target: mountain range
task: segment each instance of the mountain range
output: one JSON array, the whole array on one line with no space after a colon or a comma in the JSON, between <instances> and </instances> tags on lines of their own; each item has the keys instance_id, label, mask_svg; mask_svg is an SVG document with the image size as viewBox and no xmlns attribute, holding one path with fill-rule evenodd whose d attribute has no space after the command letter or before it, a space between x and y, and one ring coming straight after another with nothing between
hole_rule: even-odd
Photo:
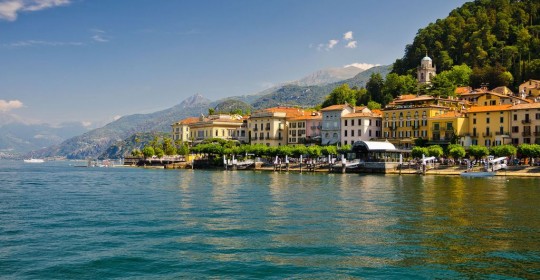
<instances>
[{"instance_id":1,"label":"mountain range","mask_svg":"<svg viewBox=\"0 0 540 280\"><path fill-rule=\"evenodd\" d=\"M340 70L330 69L316 72L302 79L276 86L253 95L235 96L215 101L210 101L198 93L184 100L179 104L168 109L149 114L136 114L123 117L100 128L92 130L66 140L58 144L32 152L33 157L65 157L69 159L78 159L104 157L117 157L120 151L123 156L128 153L125 149L109 148L117 143L124 143L126 139L137 133L149 133L170 132L170 125L175 122L187 117L207 114L209 108L228 108L236 106L231 100L249 104L256 109L281 105L311 107L320 104L329 93L336 87L344 83L354 86L363 87L372 73L380 73L383 77L390 72L391 66L377 66L364 71L358 68L347 67ZM116 152L111 154L105 153L108 149ZM123 147L127 144L117 144ZM224 103L228 103L225 107Z\"/></svg>"}]
</instances>

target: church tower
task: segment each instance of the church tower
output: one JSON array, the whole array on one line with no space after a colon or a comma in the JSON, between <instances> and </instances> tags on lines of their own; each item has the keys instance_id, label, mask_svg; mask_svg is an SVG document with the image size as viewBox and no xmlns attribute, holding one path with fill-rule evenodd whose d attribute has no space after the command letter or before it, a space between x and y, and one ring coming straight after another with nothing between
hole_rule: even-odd
<instances>
[{"instance_id":1,"label":"church tower","mask_svg":"<svg viewBox=\"0 0 540 280\"><path fill-rule=\"evenodd\" d=\"M432 77L433 78L436 74L436 68L433 64L432 59L426 55L421 61L421 65L417 67L417 80L419 84L431 84Z\"/></svg>"}]
</instances>

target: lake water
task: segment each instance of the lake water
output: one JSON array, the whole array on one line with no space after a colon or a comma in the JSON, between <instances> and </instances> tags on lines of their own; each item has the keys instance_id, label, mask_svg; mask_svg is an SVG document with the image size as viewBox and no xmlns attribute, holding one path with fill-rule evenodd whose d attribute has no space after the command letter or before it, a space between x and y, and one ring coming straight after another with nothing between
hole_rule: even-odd
<instances>
[{"instance_id":1,"label":"lake water","mask_svg":"<svg viewBox=\"0 0 540 280\"><path fill-rule=\"evenodd\" d=\"M240 171L150 170L130 168L75 168L72 162L47 162L43 164L28 164L12 161L0 161L0 279L100 279L120 278L155 279L188 278L249 279L258 278L361 279L506 278L540 278L540 179L503 177L470 179L458 177L405 175L309 174Z\"/></svg>"}]
</instances>

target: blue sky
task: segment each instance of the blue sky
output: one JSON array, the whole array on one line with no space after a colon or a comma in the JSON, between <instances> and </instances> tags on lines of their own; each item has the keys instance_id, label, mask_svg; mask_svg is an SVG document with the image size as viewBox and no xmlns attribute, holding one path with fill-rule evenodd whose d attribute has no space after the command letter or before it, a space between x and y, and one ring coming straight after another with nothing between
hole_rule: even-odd
<instances>
[{"instance_id":1,"label":"blue sky","mask_svg":"<svg viewBox=\"0 0 540 280\"><path fill-rule=\"evenodd\" d=\"M97 124L119 116L140 113L148 113L168 108L197 92L212 100L235 95L254 94L272 85L301 78L317 70L359 63L387 65L402 57L405 45L411 43L418 30L446 15L467 1L461 0L271 0L128 0L0 0L0 114L13 114L23 119L55 124L73 121Z\"/></svg>"}]
</instances>

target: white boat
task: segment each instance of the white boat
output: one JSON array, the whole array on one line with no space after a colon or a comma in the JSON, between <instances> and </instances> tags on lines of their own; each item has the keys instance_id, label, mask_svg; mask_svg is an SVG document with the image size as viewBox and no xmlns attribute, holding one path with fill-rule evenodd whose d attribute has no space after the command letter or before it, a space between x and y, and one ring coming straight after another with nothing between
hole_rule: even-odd
<instances>
[{"instance_id":1,"label":"white boat","mask_svg":"<svg viewBox=\"0 0 540 280\"><path fill-rule=\"evenodd\" d=\"M462 172L460 175L464 177L490 177L495 176L495 172L481 171L471 171L467 172Z\"/></svg>"},{"instance_id":2,"label":"white boat","mask_svg":"<svg viewBox=\"0 0 540 280\"><path fill-rule=\"evenodd\" d=\"M24 159L24 162L27 163L44 163L44 159L38 159L32 158L30 159Z\"/></svg>"}]
</instances>

